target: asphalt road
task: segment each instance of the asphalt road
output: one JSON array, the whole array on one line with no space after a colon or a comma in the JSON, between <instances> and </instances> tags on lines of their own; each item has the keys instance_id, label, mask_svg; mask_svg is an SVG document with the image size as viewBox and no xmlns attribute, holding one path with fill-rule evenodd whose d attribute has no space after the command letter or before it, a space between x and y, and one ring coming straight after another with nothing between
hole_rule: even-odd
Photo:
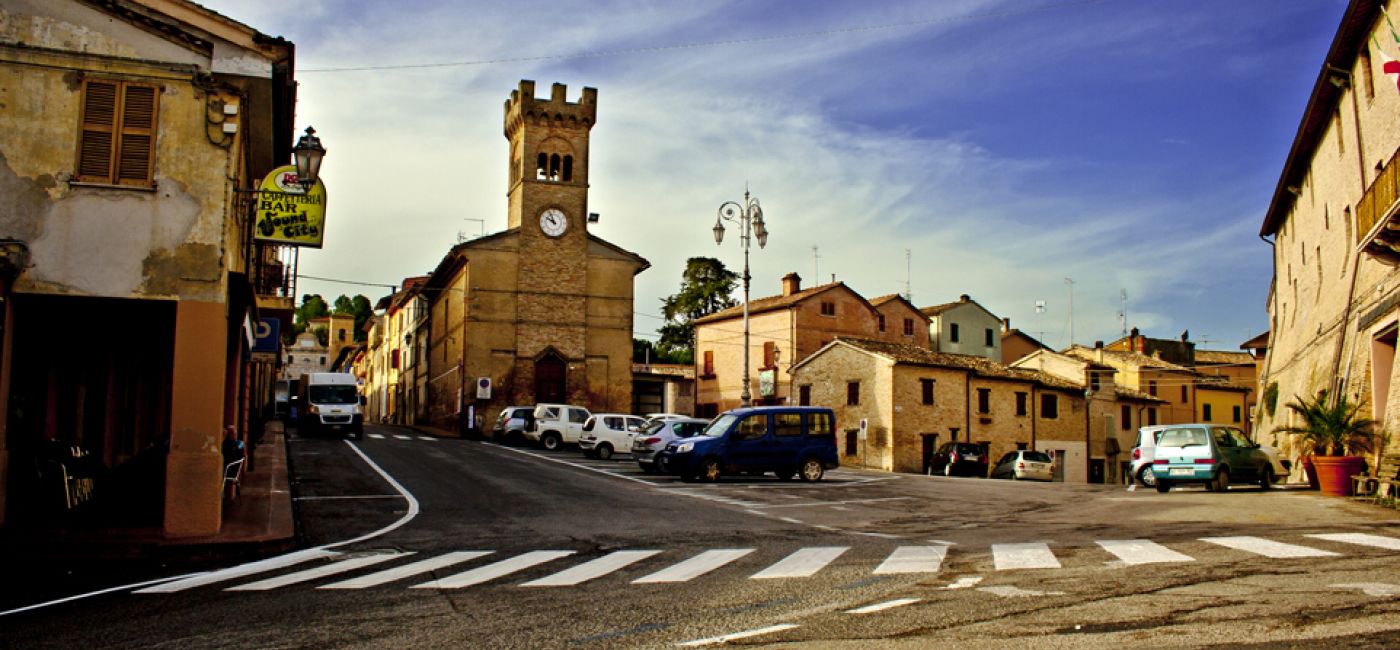
<instances>
[{"instance_id":1,"label":"asphalt road","mask_svg":"<svg viewBox=\"0 0 1400 650\"><path fill-rule=\"evenodd\" d=\"M575 449L550 452L426 436L405 428L372 427L361 442L291 438L289 454L303 551L151 588L145 594L129 588L0 618L0 647L598 647L672 647L748 634L729 643L800 647L1400 647L1400 518L1393 511L1296 490L1127 492L1120 486L1083 486L900 475L841 468L816 484L737 476L711 486L644 474L624 455L608 461L586 460ZM154 566L130 581L171 577Z\"/></svg>"}]
</instances>

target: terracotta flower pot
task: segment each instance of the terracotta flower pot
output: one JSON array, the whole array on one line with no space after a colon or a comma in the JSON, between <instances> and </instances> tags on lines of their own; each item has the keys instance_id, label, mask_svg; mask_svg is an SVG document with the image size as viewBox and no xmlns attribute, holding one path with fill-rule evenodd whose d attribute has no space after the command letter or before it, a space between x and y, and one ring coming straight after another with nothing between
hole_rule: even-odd
<instances>
[{"instance_id":1,"label":"terracotta flower pot","mask_svg":"<svg viewBox=\"0 0 1400 650\"><path fill-rule=\"evenodd\" d=\"M1319 489L1320 485L1312 460L1313 456L1306 456L1301 459L1301 464L1307 481L1309 485L1310 489Z\"/></svg>"},{"instance_id":2,"label":"terracotta flower pot","mask_svg":"<svg viewBox=\"0 0 1400 650\"><path fill-rule=\"evenodd\" d=\"M1334 496L1351 496L1353 487L1351 477L1364 471L1366 466L1364 457L1356 456L1316 456L1312 460L1322 494Z\"/></svg>"}]
</instances>

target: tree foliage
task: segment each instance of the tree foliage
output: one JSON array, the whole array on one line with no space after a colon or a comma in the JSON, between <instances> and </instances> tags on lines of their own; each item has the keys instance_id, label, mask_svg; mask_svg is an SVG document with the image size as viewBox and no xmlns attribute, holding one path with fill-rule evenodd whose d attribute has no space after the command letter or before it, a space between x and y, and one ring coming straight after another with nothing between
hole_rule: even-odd
<instances>
[{"instance_id":1,"label":"tree foliage","mask_svg":"<svg viewBox=\"0 0 1400 650\"><path fill-rule=\"evenodd\" d=\"M332 307L320 294L303 294L301 305L295 309L293 329L289 336L288 341L294 340L297 335L307 331L311 320L332 315L354 316L355 322L354 339L358 341L363 340L365 335L362 331L363 324L372 316L372 305L366 296L357 295L352 298L345 295L337 296ZM319 331L318 336L324 346L328 334Z\"/></svg>"},{"instance_id":2,"label":"tree foliage","mask_svg":"<svg viewBox=\"0 0 1400 650\"><path fill-rule=\"evenodd\" d=\"M687 363L692 362L694 355L694 320L739 304L731 296L739 280L738 274L725 268L723 263L716 258L694 257L687 260L679 292L662 299L663 315L667 321L659 330L660 340L654 347L662 356L683 355L688 357Z\"/></svg>"}]
</instances>

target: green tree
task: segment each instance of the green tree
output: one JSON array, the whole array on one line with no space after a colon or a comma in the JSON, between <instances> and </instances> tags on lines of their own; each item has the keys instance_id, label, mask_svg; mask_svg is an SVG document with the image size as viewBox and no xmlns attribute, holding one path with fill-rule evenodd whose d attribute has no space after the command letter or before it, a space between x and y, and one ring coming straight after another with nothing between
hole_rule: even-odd
<instances>
[{"instance_id":1,"label":"green tree","mask_svg":"<svg viewBox=\"0 0 1400 650\"><path fill-rule=\"evenodd\" d=\"M1373 420L1360 415L1360 405L1350 403L1343 394L1331 406L1327 402L1327 391L1320 391L1313 400L1297 397L1285 406L1300 417L1302 424L1279 427L1275 431L1301 436L1305 451L1324 456L1335 456L1362 453L1370 450L1375 437Z\"/></svg>"},{"instance_id":2,"label":"green tree","mask_svg":"<svg viewBox=\"0 0 1400 650\"><path fill-rule=\"evenodd\" d=\"M354 313L354 307L352 299L345 295L340 295L334 302L332 313L338 315L350 315Z\"/></svg>"},{"instance_id":3,"label":"green tree","mask_svg":"<svg viewBox=\"0 0 1400 650\"><path fill-rule=\"evenodd\" d=\"M738 274L725 268L722 262L714 258L702 257L689 258L683 272L681 287L678 293L662 299L663 314L667 321L658 331L661 338L655 346L660 355L670 357L686 357L686 364L694 361L694 320L738 304L731 296L739 279Z\"/></svg>"},{"instance_id":4,"label":"green tree","mask_svg":"<svg viewBox=\"0 0 1400 650\"><path fill-rule=\"evenodd\" d=\"M302 303L295 311L294 316L293 331L289 333L288 342L293 341L295 337L308 329L309 320L330 315L329 308L324 298L317 294L303 294Z\"/></svg>"},{"instance_id":5,"label":"green tree","mask_svg":"<svg viewBox=\"0 0 1400 650\"><path fill-rule=\"evenodd\" d=\"M373 307L368 298L363 295L356 295L351 302L351 313L355 315L354 341L364 341L367 337L367 333L363 331L365 323L372 317L373 311Z\"/></svg>"}]
</instances>

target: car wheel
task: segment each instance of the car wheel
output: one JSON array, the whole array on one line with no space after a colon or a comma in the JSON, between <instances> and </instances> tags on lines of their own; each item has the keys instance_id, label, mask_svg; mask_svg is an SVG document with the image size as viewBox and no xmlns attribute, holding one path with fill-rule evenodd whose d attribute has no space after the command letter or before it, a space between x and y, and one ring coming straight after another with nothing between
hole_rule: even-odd
<instances>
[{"instance_id":1,"label":"car wheel","mask_svg":"<svg viewBox=\"0 0 1400 650\"><path fill-rule=\"evenodd\" d=\"M782 481L787 481L792 479L795 474L792 470L780 470L774 473L778 479Z\"/></svg>"},{"instance_id":2,"label":"car wheel","mask_svg":"<svg viewBox=\"0 0 1400 650\"><path fill-rule=\"evenodd\" d=\"M1228 468L1222 467L1216 476L1215 487L1216 491L1221 492L1227 491L1230 484L1230 477Z\"/></svg>"},{"instance_id":3,"label":"car wheel","mask_svg":"<svg viewBox=\"0 0 1400 650\"><path fill-rule=\"evenodd\" d=\"M544 449L552 451L560 448L562 444L562 440L558 433L553 432L549 432L544 434L541 439L541 443Z\"/></svg>"},{"instance_id":4,"label":"car wheel","mask_svg":"<svg viewBox=\"0 0 1400 650\"><path fill-rule=\"evenodd\" d=\"M1264 465L1259 470L1259 480L1258 482L1261 490L1266 491L1270 490L1273 485L1273 476L1272 467L1269 465Z\"/></svg>"},{"instance_id":5,"label":"car wheel","mask_svg":"<svg viewBox=\"0 0 1400 650\"><path fill-rule=\"evenodd\" d=\"M1171 489L1171 484L1165 481L1157 481L1155 484L1155 488L1157 492L1162 493L1166 493Z\"/></svg>"},{"instance_id":6,"label":"car wheel","mask_svg":"<svg viewBox=\"0 0 1400 650\"><path fill-rule=\"evenodd\" d=\"M1142 484L1150 487L1156 484L1155 473L1151 465L1145 465L1139 470L1137 478Z\"/></svg>"},{"instance_id":7,"label":"car wheel","mask_svg":"<svg viewBox=\"0 0 1400 650\"><path fill-rule=\"evenodd\" d=\"M603 460L607 460L611 458L613 454L613 450L610 444L606 443L602 443L596 447L594 454L595 457Z\"/></svg>"},{"instance_id":8,"label":"car wheel","mask_svg":"<svg viewBox=\"0 0 1400 650\"><path fill-rule=\"evenodd\" d=\"M701 463L700 472L700 477L704 482L713 483L718 481L721 475L721 469L718 460L713 458L708 458Z\"/></svg>"},{"instance_id":9,"label":"car wheel","mask_svg":"<svg viewBox=\"0 0 1400 650\"><path fill-rule=\"evenodd\" d=\"M814 458L809 457L803 461L800 470L800 477L803 482L815 482L820 480L824 474L824 468L821 462Z\"/></svg>"}]
</instances>

